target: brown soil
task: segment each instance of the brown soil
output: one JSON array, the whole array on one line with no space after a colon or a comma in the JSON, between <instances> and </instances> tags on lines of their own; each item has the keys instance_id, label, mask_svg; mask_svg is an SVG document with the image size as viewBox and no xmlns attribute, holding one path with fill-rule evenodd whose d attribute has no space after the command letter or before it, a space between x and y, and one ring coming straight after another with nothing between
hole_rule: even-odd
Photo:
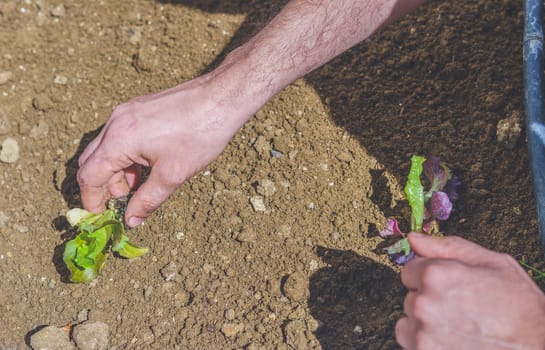
<instances>
[{"instance_id":1,"label":"brown soil","mask_svg":"<svg viewBox=\"0 0 545 350\"><path fill-rule=\"evenodd\" d=\"M285 89L250 120L216 162L187 182L144 226L129 233L135 242L150 248L151 253L133 261L110 258L98 280L90 285L66 284L60 257L64 243L69 237L61 217L69 207L80 206L74 177L77 156L110 115L112 107L133 97L167 88L196 76L216 64L225 53L252 34L282 5L282 1L86 1L64 0L65 14L55 18L50 12L61 0L0 0L0 70L13 73L11 80L0 86L0 118L7 116L10 128L0 139L15 138L22 150L16 163L0 165L0 348L27 348L30 335L45 325L61 325L87 318L109 324L111 349L396 349L393 328L402 311L403 289L396 269L376 247L381 241L376 232L390 215L407 220L408 208L401 191L412 153L440 155L460 176L465 186L451 219L442 228L496 250L506 252L540 267L544 265L539 241L524 132L516 129L524 123L521 47L523 16L521 1L468 0L452 2L431 1L411 15ZM267 211L255 212L249 198L261 195ZM169 263L176 275L167 282L160 271ZM284 154L279 158L271 157L270 147Z\"/></svg>"}]
</instances>

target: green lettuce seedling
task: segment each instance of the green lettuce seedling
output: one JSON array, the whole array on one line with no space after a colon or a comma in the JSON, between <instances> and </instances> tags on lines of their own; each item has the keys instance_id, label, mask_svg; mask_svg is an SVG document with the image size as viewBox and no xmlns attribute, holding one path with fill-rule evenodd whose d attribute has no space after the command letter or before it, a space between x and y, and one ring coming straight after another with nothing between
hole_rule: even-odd
<instances>
[{"instance_id":1,"label":"green lettuce seedling","mask_svg":"<svg viewBox=\"0 0 545 350\"><path fill-rule=\"evenodd\" d=\"M121 220L122 212L110 206L110 208L99 214L95 214L79 208L72 209L67 212L66 217L69 223L78 228L79 233L74 239L67 242L64 250L63 259L70 273L70 279L72 282L83 283L88 282L96 278L106 261L110 250L118 254L122 257L130 259L144 255L149 249L138 247L129 242L129 238L126 236L124 224Z\"/></svg>"}]
</instances>

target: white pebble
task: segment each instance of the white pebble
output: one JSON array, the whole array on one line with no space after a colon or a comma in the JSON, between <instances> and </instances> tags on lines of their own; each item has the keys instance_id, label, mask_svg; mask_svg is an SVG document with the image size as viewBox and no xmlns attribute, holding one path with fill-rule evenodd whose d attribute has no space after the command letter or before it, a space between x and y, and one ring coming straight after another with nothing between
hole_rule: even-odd
<instances>
[{"instance_id":1,"label":"white pebble","mask_svg":"<svg viewBox=\"0 0 545 350\"><path fill-rule=\"evenodd\" d=\"M257 212L262 212L266 211L266 208L263 201L263 197L259 196L254 196L250 198L250 201L254 210Z\"/></svg>"},{"instance_id":2,"label":"white pebble","mask_svg":"<svg viewBox=\"0 0 545 350\"><path fill-rule=\"evenodd\" d=\"M16 140L8 137L3 142L1 146L0 155L0 162L9 163L15 163L19 158L20 149L18 144Z\"/></svg>"}]
</instances>

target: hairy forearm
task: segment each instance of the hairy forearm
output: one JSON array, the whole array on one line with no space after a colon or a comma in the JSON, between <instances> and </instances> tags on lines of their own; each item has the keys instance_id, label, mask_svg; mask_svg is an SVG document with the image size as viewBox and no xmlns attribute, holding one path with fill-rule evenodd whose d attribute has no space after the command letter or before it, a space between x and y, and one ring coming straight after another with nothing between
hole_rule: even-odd
<instances>
[{"instance_id":1,"label":"hairy forearm","mask_svg":"<svg viewBox=\"0 0 545 350\"><path fill-rule=\"evenodd\" d=\"M327 62L341 53L370 36L383 26L406 13L425 0L291 0L267 26L246 43L231 53L215 72L228 89L235 85L233 97L241 96L238 104L243 103L251 109L257 109L290 83Z\"/></svg>"}]
</instances>

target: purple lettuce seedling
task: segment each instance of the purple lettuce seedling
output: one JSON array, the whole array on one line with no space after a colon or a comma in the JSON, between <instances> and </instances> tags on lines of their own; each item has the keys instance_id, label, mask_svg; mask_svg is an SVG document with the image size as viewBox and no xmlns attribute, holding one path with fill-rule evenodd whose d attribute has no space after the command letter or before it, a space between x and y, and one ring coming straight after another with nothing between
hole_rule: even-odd
<instances>
[{"instance_id":1,"label":"purple lettuce seedling","mask_svg":"<svg viewBox=\"0 0 545 350\"><path fill-rule=\"evenodd\" d=\"M458 190L461 183L459 179L451 173L450 169L435 156L424 157L420 156L413 156L407 182L404 191L411 208L411 232L431 233L433 227L437 227L437 221L443 221L448 219L452 211L453 203L458 197ZM390 237L399 239L393 244L385 248L390 260L399 265L403 265L416 256L411 249L405 233L400 230L397 220L389 218L384 229L379 231L379 235L384 238ZM423 173L429 190L424 190L421 177Z\"/></svg>"}]
</instances>

